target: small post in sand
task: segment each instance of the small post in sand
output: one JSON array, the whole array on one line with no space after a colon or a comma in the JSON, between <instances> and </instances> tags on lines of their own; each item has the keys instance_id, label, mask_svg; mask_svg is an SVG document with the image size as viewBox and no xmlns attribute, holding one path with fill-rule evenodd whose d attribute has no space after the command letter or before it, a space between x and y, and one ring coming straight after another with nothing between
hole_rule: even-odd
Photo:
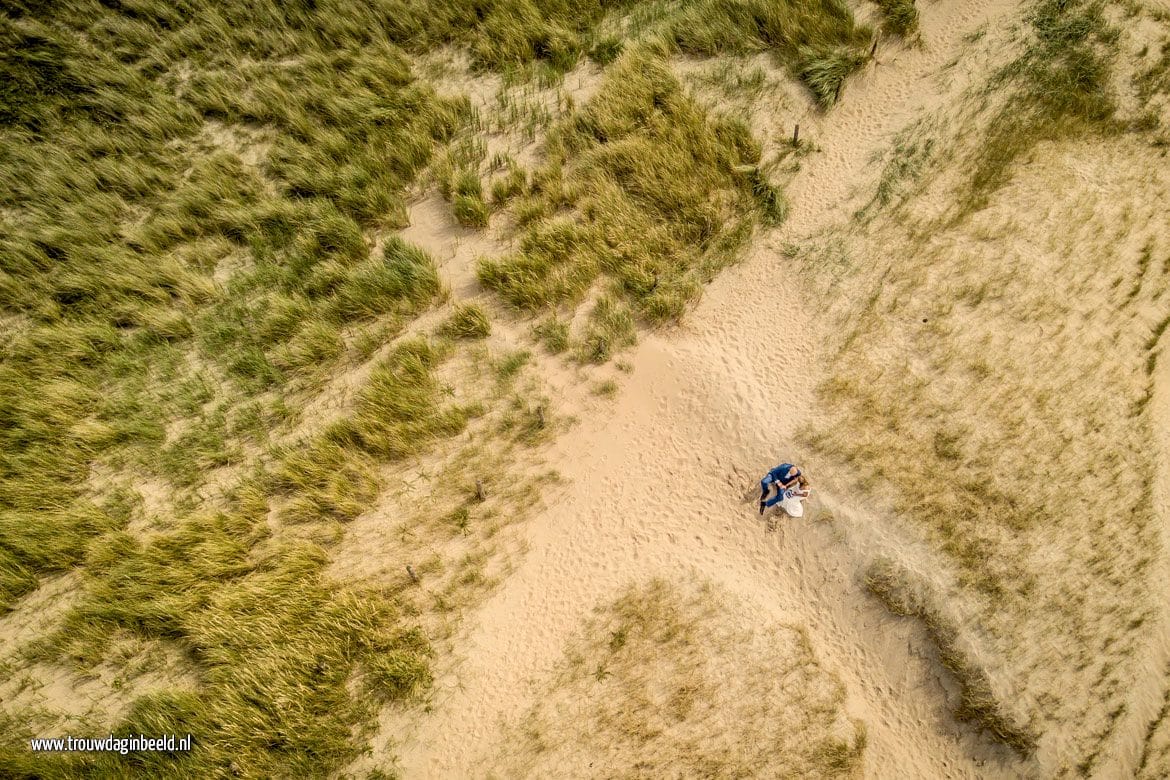
<instances>
[{"instance_id":1,"label":"small post in sand","mask_svg":"<svg viewBox=\"0 0 1170 780\"><path fill-rule=\"evenodd\" d=\"M798 122L794 127L794 130L792 138L792 143L793 147L799 146L799 131L800 127Z\"/></svg>"}]
</instances>

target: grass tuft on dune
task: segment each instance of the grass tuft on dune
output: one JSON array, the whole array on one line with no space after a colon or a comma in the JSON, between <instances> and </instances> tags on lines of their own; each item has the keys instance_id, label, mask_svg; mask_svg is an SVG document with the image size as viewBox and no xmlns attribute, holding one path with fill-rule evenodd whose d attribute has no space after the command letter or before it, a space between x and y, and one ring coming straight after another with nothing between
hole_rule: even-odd
<instances>
[{"instance_id":1,"label":"grass tuft on dune","mask_svg":"<svg viewBox=\"0 0 1170 780\"><path fill-rule=\"evenodd\" d=\"M533 173L531 184L515 209L525 224L517 254L480 261L479 279L518 307L535 312L552 305L577 303L600 277L608 279L615 295L628 302L642 319L655 323L679 319L707 280L730 261L749 233L761 200L774 205L777 194L741 171L759 166L759 150L745 126L732 120L708 117L682 90L660 59L643 51L630 51L612 66L597 96L554 129L548 142L548 161Z\"/></svg>"}]
</instances>

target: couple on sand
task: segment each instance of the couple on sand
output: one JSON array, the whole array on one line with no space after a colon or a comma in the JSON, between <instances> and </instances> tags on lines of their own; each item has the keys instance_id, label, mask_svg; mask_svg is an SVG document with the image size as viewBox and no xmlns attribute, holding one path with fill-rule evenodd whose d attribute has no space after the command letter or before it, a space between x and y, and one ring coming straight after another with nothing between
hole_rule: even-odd
<instances>
[{"instance_id":1,"label":"couple on sand","mask_svg":"<svg viewBox=\"0 0 1170 780\"><path fill-rule=\"evenodd\" d=\"M803 498L809 495L809 481L803 474L800 468L790 463L783 463L768 472L761 481L761 494L759 502L759 511L762 516L766 509L783 501L787 498L796 497Z\"/></svg>"}]
</instances>

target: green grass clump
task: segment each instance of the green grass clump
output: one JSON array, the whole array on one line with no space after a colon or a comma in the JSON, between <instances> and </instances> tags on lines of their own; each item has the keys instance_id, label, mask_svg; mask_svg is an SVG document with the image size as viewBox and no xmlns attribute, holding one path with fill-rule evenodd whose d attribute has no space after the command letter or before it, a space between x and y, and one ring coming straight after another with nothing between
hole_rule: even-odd
<instances>
[{"instance_id":1,"label":"green grass clump","mask_svg":"<svg viewBox=\"0 0 1170 780\"><path fill-rule=\"evenodd\" d=\"M456 195L453 204L453 210L457 221L465 227L478 228L486 228L489 221L490 211L482 196L466 195Z\"/></svg>"},{"instance_id":2,"label":"green grass clump","mask_svg":"<svg viewBox=\"0 0 1170 780\"><path fill-rule=\"evenodd\" d=\"M599 65L606 66L612 63L619 57L623 50L624 46L622 39L616 36L611 35L604 37L597 41L589 51L589 57Z\"/></svg>"},{"instance_id":3,"label":"green grass clump","mask_svg":"<svg viewBox=\"0 0 1170 780\"><path fill-rule=\"evenodd\" d=\"M1009 179L1013 162L1039 142L1092 133L1116 132L1119 128L1114 119L1116 107L1110 85L1112 74L1111 54L1119 33L1104 16L1103 3L1093 0L1041 0L1029 18L1029 41L1023 54L999 72L992 83L995 87L1009 86L1011 96L992 121L986 142L973 161L967 210L975 210L987 201L987 197Z\"/></svg>"},{"instance_id":4,"label":"green grass clump","mask_svg":"<svg viewBox=\"0 0 1170 780\"><path fill-rule=\"evenodd\" d=\"M453 189L453 208L456 219L462 226L479 228L486 227L488 223L489 209L483 198L482 182L474 171L464 171L456 178Z\"/></svg>"},{"instance_id":5,"label":"green grass clump","mask_svg":"<svg viewBox=\"0 0 1170 780\"><path fill-rule=\"evenodd\" d=\"M371 259L346 270L335 289L329 310L339 322L346 322L373 317L388 313L415 314L431 304L440 292L441 286L436 266L432 258L422 250L393 235L386 239L380 260Z\"/></svg>"},{"instance_id":6,"label":"green grass clump","mask_svg":"<svg viewBox=\"0 0 1170 780\"><path fill-rule=\"evenodd\" d=\"M904 37L911 35L917 31L919 22L919 15L914 0L876 0L884 15L884 21L882 25L882 29Z\"/></svg>"},{"instance_id":7,"label":"green grass clump","mask_svg":"<svg viewBox=\"0 0 1170 780\"><path fill-rule=\"evenodd\" d=\"M569 324L556 318L556 316L535 325L533 329L534 336L553 354L564 352L568 347L570 342Z\"/></svg>"},{"instance_id":8,"label":"green grass clump","mask_svg":"<svg viewBox=\"0 0 1170 780\"><path fill-rule=\"evenodd\" d=\"M654 29L654 34L674 50L691 55L711 56L729 53L745 54L763 50L772 50L814 94L823 107L832 104L846 76L863 63L862 54L873 33L867 26L857 25L848 6L838 0L820 0L816 2L770 2L766 0L700 0L683 4L676 13L667 15Z\"/></svg>"},{"instance_id":9,"label":"green grass clump","mask_svg":"<svg viewBox=\"0 0 1170 780\"><path fill-rule=\"evenodd\" d=\"M518 167L511 167L507 174L495 181L492 186L492 203L499 205L506 203L515 197L523 193L527 184L527 176L524 170Z\"/></svg>"},{"instance_id":10,"label":"green grass clump","mask_svg":"<svg viewBox=\"0 0 1170 780\"><path fill-rule=\"evenodd\" d=\"M561 72L571 69L583 50L583 37L600 18L605 6L604 0L595 0L574 4L561 0L534 3L530 0L502 0L488 4L486 9L475 8L474 13L482 19L471 34L470 48L474 61L486 67L505 69L540 60ZM475 5L467 2L467 12Z\"/></svg>"},{"instance_id":11,"label":"green grass clump","mask_svg":"<svg viewBox=\"0 0 1170 780\"><path fill-rule=\"evenodd\" d=\"M487 337L491 332L490 320L482 307L476 304L460 304L455 306L454 311L440 329L441 334L454 338L479 339Z\"/></svg>"},{"instance_id":12,"label":"green grass clump","mask_svg":"<svg viewBox=\"0 0 1170 780\"><path fill-rule=\"evenodd\" d=\"M865 59L858 51L844 48L827 49L805 48L797 71L799 76L816 98L819 105L826 108L832 105L839 99L840 91L847 76L860 67Z\"/></svg>"},{"instance_id":13,"label":"green grass clump","mask_svg":"<svg viewBox=\"0 0 1170 780\"><path fill-rule=\"evenodd\" d=\"M425 341L415 340L401 345L373 370L352 417L329 428L328 438L336 443L357 448L374 456L385 458L399 458L418 451L429 441L440 436L449 436L462 431L467 421L475 412L473 408L441 406L443 389L431 373L442 357L436 348Z\"/></svg>"},{"instance_id":14,"label":"green grass clump","mask_svg":"<svg viewBox=\"0 0 1170 780\"><path fill-rule=\"evenodd\" d=\"M517 254L480 261L478 278L521 309L538 310L552 304L578 302L601 274L614 278L637 314L654 323L677 319L715 272L732 260L762 205L756 198L759 183L740 172L759 164L759 149L744 124L729 119L711 119L687 96L659 58L642 51L630 51L611 68L597 96L553 130L549 143L550 161L533 175L529 194L516 208L526 226Z\"/></svg>"},{"instance_id":15,"label":"green grass clump","mask_svg":"<svg viewBox=\"0 0 1170 780\"><path fill-rule=\"evenodd\" d=\"M590 322L579 349L579 356L582 360L599 363L605 363L617 352L636 343L637 338L635 324L632 314L626 305L608 296L599 299L590 315Z\"/></svg>"}]
</instances>

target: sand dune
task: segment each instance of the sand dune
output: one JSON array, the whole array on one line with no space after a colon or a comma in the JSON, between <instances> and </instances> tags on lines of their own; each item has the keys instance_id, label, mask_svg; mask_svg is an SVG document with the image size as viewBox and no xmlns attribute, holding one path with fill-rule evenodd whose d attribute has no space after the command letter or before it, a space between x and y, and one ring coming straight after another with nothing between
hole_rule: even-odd
<instances>
[{"instance_id":1,"label":"sand dune","mask_svg":"<svg viewBox=\"0 0 1170 780\"><path fill-rule=\"evenodd\" d=\"M838 101L815 103L798 62L832 66L844 56L746 36L748 53L612 39L610 57L592 47L607 25L653 27L655 4L608 15L559 71L487 68L456 36L414 53L404 69L431 83L468 125L423 140L437 155L412 167L392 219L346 233L354 255L373 266L402 240L426 253L398 270L429 277L427 300L314 332L328 369L268 392L284 411L262 445L220 455L183 503L213 509L207 523L182 527L198 562L176 557L177 589L202 565L220 577L226 607L241 577L237 624L206 617L140 634L112 621L74 671L62 665L78 603L103 593L86 574L39 575L0 620L0 699L48 731L118 726L150 693L173 691L196 702L222 670L299 668L242 710L270 715L289 700L308 723L343 726L321 743L306 740L303 767L349 762L336 776L405 777L1170 777L1170 5L1164 0L1111 4L1065 65L1092 83L1092 48L1117 45L1116 107L1071 131L1042 127L1015 148L1016 71L1044 35L1023 0L921 3L919 33L882 37L871 60L864 31L850 45L853 68ZM206 122L196 141L256 175L259 191L279 196L272 131ZM757 480L771 465L798 461L813 478L814 495L801 519L756 512ZM140 497L123 530L150 541L171 531L181 494L158 475L120 474ZM369 604L378 643L306 617ZM237 774L277 765L284 754L253 743L245 770L236 773L236 743L217 744L211 765ZM666 169L702 162L703 174L647 211L628 191L670 190ZM252 263L225 238L209 268L219 287L230 286ZM300 611L244 642L245 629L266 626L264 582ZM207 417L201 400L160 435L181 450L184 431ZM264 568L311 540L312 575L291 555L279 578ZM121 547L92 549L82 565L115 568ZM252 530L247 548L228 542L229 510ZM225 667L209 665L217 645L247 644ZM120 482L95 465L91 493L111 492ZM479 330L450 332L454 314L473 310ZM849 3L860 20L881 24L875 3ZM328 693L305 694L334 658ZM321 701L357 705L334 724ZM245 576L213 572L236 554Z\"/></svg>"},{"instance_id":2,"label":"sand dune","mask_svg":"<svg viewBox=\"0 0 1170 780\"><path fill-rule=\"evenodd\" d=\"M889 46L877 65L860 76L841 105L826 119L803 113L804 130L824 152L809 157L789 188L794 208L783 229L758 237L750 258L721 275L680 330L648 336L631 358L634 370L609 417L589 419L557 441L552 459L570 484L531 525L530 550L522 565L470 621L459 668L437 684L432 713L400 746L406 776L455 777L499 752L501 725L518 723L560 661L567 641L597 605L613 600L627 584L655 577L684 581L712 580L751 606L761 621L805 625L815 657L845 681L845 712L867 724L866 775L878 777L1009 777L1022 772L1008 753L956 724L945 710L948 686L919 627L890 615L858 587L855 550L865 538L842 538L828 515L849 516L863 524L867 509L826 491L809 518L767 526L743 498L761 471L796 452L795 433L815 411L814 390L824 371L824 333L778 247L836 224L869 159L900 127L930 105L938 90L933 74L978 26L1000 21L1016 4L971 2L924 9L924 49Z\"/></svg>"}]
</instances>

